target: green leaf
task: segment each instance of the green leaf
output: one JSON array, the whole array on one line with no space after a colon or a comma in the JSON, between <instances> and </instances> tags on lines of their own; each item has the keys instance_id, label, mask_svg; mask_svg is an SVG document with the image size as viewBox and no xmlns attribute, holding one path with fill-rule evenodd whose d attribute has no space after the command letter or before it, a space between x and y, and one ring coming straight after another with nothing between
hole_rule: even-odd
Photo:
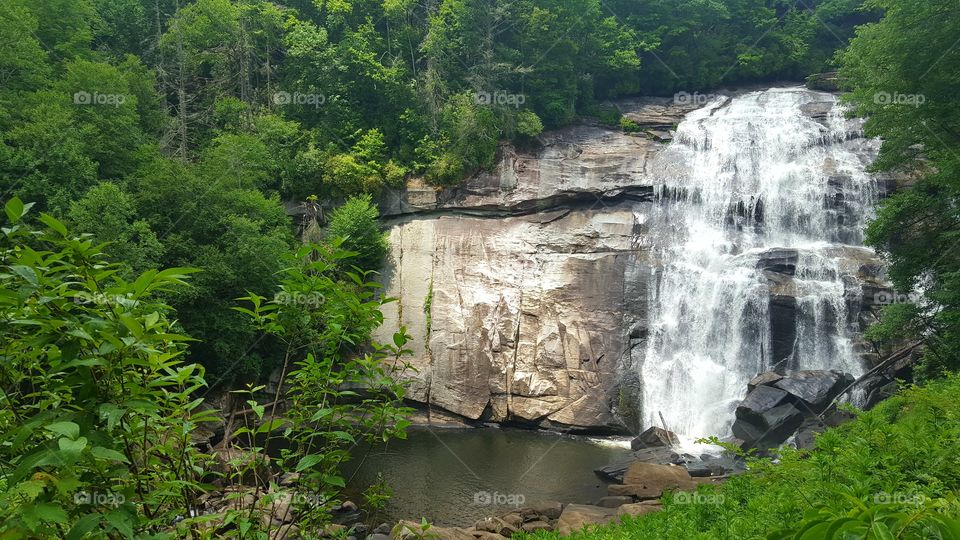
<instances>
[{"instance_id":1,"label":"green leaf","mask_svg":"<svg viewBox=\"0 0 960 540\"><path fill-rule=\"evenodd\" d=\"M9 267L12 271L32 285L36 287L39 283L38 277L35 269L28 266L20 265L13 265Z\"/></svg>"},{"instance_id":2,"label":"green leaf","mask_svg":"<svg viewBox=\"0 0 960 540\"><path fill-rule=\"evenodd\" d=\"M45 213L41 213L39 219L50 228L62 236L66 237L68 233L66 226L61 222L55 218Z\"/></svg>"},{"instance_id":3,"label":"green leaf","mask_svg":"<svg viewBox=\"0 0 960 540\"><path fill-rule=\"evenodd\" d=\"M43 427L45 430L76 440L80 433L78 424L68 421L64 421L62 422L57 422L49 424Z\"/></svg>"},{"instance_id":4,"label":"green leaf","mask_svg":"<svg viewBox=\"0 0 960 540\"><path fill-rule=\"evenodd\" d=\"M323 460L325 456L321 454L309 454L301 458L295 468L295 472L300 472L313 466L319 463Z\"/></svg>"},{"instance_id":5,"label":"green leaf","mask_svg":"<svg viewBox=\"0 0 960 540\"><path fill-rule=\"evenodd\" d=\"M133 538L134 534L132 525L133 521L129 515L125 511L119 510L115 510L105 515L105 519L112 527L125 536L129 538Z\"/></svg>"},{"instance_id":6,"label":"green leaf","mask_svg":"<svg viewBox=\"0 0 960 540\"><path fill-rule=\"evenodd\" d=\"M73 440L63 437L58 440L58 445L61 451L68 453L80 454L87 445L87 439L84 437L80 437L75 440Z\"/></svg>"},{"instance_id":7,"label":"green leaf","mask_svg":"<svg viewBox=\"0 0 960 540\"><path fill-rule=\"evenodd\" d=\"M55 523L66 523L68 519L66 512L58 505L47 503L42 503L34 506L33 509L34 515L43 521Z\"/></svg>"},{"instance_id":8,"label":"green leaf","mask_svg":"<svg viewBox=\"0 0 960 540\"><path fill-rule=\"evenodd\" d=\"M21 219L35 203L24 204L18 197L12 197L5 205L5 212L11 223L15 223Z\"/></svg>"},{"instance_id":9,"label":"green leaf","mask_svg":"<svg viewBox=\"0 0 960 540\"><path fill-rule=\"evenodd\" d=\"M128 463L127 457L119 451L97 446L91 449L91 453L95 458L103 460L116 461Z\"/></svg>"},{"instance_id":10,"label":"green leaf","mask_svg":"<svg viewBox=\"0 0 960 540\"><path fill-rule=\"evenodd\" d=\"M84 516L77 520L66 536L66 540L80 540L88 533L94 529L100 522L102 515L99 513L91 513Z\"/></svg>"}]
</instances>

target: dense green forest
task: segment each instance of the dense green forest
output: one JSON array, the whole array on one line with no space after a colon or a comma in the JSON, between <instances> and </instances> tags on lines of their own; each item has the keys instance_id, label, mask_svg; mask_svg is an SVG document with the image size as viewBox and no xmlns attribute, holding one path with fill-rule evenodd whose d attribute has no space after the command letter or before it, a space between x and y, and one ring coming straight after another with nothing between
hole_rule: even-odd
<instances>
[{"instance_id":1,"label":"dense green forest","mask_svg":"<svg viewBox=\"0 0 960 540\"><path fill-rule=\"evenodd\" d=\"M0 190L65 219L72 228L112 243L107 251L133 274L155 267L202 268L189 287L168 294L184 332L198 339L189 352L217 380L251 380L275 367L282 355L271 340L259 340L250 323L229 307L247 291L272 295L281 256L292 244L295 236L280 201L295 205L314 195L325 209L354 194L373 194L415 175L437 184L450 184L493 163L498 139L529 143L542 130L569 124L579 115L599 115L616 125L618 114L604 100L642 93L663 95L704 90L724 84L798 78L824 69L856 25L876 18L876 10L863 10L857 0L790 2L777 0L671 1L526 0L507 2L444 0L366 2L297 0L282 3L254 0L8 0L0 8L0 38L9 45L0 55Z\"/></svg>"},{"instance_id":2,"label":"dense green forest","mask_svg":"<svg viewBox=\"0 0 960 540\"><path fill-rule=\"evenodd\" d=\"M376 195L414 178L445 187L492 165L500 141L533 146L539 133L590 117L617 126L614 98L712 90L721 86L790 80L837 68L853 112L867 118L867 134L884 139L876 170L898 171L912 179L884 203L867 231L869 243L890 257L890 275L900 291L922 293L923 302L890 305L868 338L890 350L909 340L924 343L916 388L820 439L812 452L786 452L778 465L756 460L752 472L725 485L720 507L665 505L664 512L584 535L603 538L823 537L847 531L853 538L957 537L958 422L956 369L960 368L960 97L960 9L953 0L514 0L288 0L3 0L0 9L0 186L4 208L0 268L0 538L272 538L270 517L232 486L253 485L271 507L285 504L272 481L259 473L265 461L280 473L295 474L311 498L299 501L298 530L323 535L345 483L337 468L355 444L405 436L404 388L393 377L405 366L407 336L401 328L390 344L370 343L385 301L373 274L389 248L379 228ZM250 453L215 457L192 444L191 433L210 419L201 402L210 388L233 389L248 409L228 436L243 440ZM261 377L277 368L291 375L293 405L285 412L262 405ZM866 498L879 490L916 494L922 503L908 515ZM216 516L196 516L200 501L216 487L234 506ZM383 486L372 486L363 502L374 509L388 497ZM280 432L289 445L278 456L265 450ZM295 206L307 211L303 228L288 215ZM97 506L75 495L114 497Z\"/></svg>"}]
</instances>

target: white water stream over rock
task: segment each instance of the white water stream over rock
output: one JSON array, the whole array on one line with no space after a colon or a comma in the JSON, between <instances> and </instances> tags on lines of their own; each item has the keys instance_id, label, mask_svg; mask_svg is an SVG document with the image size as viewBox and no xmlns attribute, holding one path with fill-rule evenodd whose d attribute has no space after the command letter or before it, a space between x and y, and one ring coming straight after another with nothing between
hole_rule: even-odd
<instances>
[{"instance_id":1,"label":"white water stream over rock","mask_svg":"<svg viewBox=\"0 0 960 540\"><path fill-rule=\"evenodd\" d=\"M650 327L645 358L639 370L643 388L642 413L644 425L661 425L661 414L670 430L687 436L729 435L736 403L744 396L749 379L767 370L836 369L859 375L863 370L852 348L845 285L839 267L844 254L859 243L877 197L878 185L864 170L870 153L846 143L860 126L844 118L841 104L824 104L825 94L787 87L720 99L688 115L678 127L675 139L652 165L653 177L661 179L648 220L660 235L651 239L656 259L654 289L650 299ZM776 356L771 329L774 303L782 288L795 304L794 330L783 354ZM770 265L779 265L773 272L785 279L772 283ZM819 104L819 117L808 108Z\"/></svg>"}]
</instances>

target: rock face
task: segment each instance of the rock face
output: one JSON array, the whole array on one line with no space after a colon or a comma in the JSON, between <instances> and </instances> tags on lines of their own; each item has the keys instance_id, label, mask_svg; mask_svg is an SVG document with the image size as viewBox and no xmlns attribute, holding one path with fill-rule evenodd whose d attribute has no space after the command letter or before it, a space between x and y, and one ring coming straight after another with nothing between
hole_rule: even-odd
<instances>
[{"instance_id":1,"label":"rock face","mask_svg":"<svg viewBox=\"0 0 960 540\"><path fill-rule=\"evenodd\" d=\"M413 370L403 374L410 383L408 397L435 410L449 411L467 420L590 432L622 432L645 429L637 418L637 363L651 329L648 311L658 262L651 254L652 239L661 233L649 219L660 179L653 176L650 165L668 144L662 133L671 130L693 107L677 105L666 99L642 99L619 104L624 114L647 131L633 135L586 123L542 135L538 148L527 151L502 144L495 169L472 177L457 188L442 190L413 181L405 190L385 194L380 202L393 250L382 277L387 295L399 300L384 307L384 322L376 338L386 342L397 328L404 325L413 338ZM792 283L798 253L778 249L760 257L757 264L770 279L771 344L775 360L789 364L797 332L797 292ZM841 270L855 276L876 260L857 252L850 268ZM859 285L853 277L851 301L861 307Z\"/></svg>"}]
</instances>

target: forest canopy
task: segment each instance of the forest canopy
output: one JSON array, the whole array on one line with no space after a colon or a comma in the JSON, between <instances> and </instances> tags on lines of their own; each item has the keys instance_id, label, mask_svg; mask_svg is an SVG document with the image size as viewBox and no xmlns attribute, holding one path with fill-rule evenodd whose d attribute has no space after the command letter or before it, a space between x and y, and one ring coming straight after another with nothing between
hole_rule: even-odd
<instances>
[{"instance_id":1,"label":"forest canopy","mask_svg":"<svg viewBox=\"0 0 960 540\"><path fill-rule=\"evenodd\" d=\"M240 361L230 378L249 379L274 367L277 355L271 344L257 341L248 321L228 308L234 299L250 292L267 295L275 288L280 255L293 244L294 232L281 200L293 207L313 195L324 209L351 197L402 185L412 175L445 186L492 165L499 140L533 145L540 132L592 114L617 127L620 117L607 101L629 95L701 91L728 84L798 78L825 69L857 25L877 17L855 0L792 2L777 0L519 0L504 2L481 0L289 1L233 0L7 0L0 8L0 87L0 193L36 203L38 209L65 218L73 229L94 234L131 275L154 267L193 267L203 270L186 289L169 295L184 331L202 341L190 352L215 374Z\"/></svg>"}]
</instances>

